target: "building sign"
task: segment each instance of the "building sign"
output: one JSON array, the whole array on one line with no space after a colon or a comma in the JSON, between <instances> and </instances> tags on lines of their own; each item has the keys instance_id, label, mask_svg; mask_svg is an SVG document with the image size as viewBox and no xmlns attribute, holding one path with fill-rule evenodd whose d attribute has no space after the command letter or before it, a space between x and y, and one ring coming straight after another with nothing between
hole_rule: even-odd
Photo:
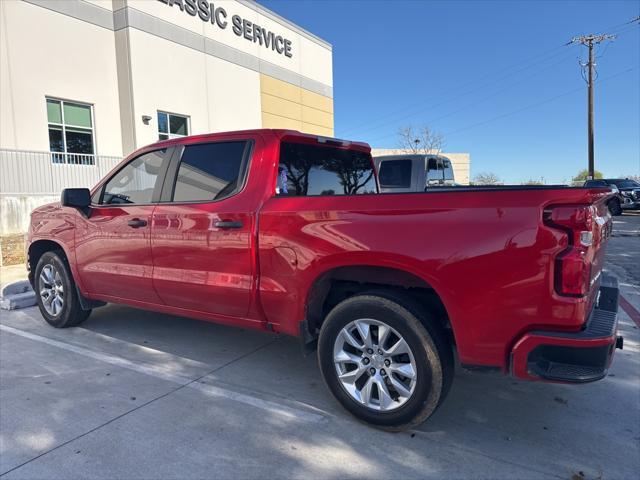
<instances>
[{"instance_id":1,"label":"building sign","mask_svg":"<svg viewBox=\"0 0 640 480\"><path fill-rule=\"evenodd\" d=\"M244 19L238 15L233 15L230 19L231 27L234 34L254 43L259 43L260 45L291 58L292 56L292 44L290 40L274 33L248 20ZM212 3L205 0L157 0L171 7L177 6L182 11L194 17L198 17L204 22L208 22L216 26L221 29L226 29L229 24L228 15L226 11L223 7L217 7Z\"/></svg>"}]
</instances>

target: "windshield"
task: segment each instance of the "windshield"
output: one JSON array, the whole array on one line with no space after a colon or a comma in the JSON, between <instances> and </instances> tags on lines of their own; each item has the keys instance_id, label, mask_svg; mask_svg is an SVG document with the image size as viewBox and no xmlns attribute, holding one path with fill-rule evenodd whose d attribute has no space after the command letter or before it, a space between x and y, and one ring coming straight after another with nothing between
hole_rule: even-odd
<instances>
[{"instance_id":1,"label":"windshield","mask_svg":"<svg viewBox=\"0 0 640 480\"><path fill-rule=\"evenodd\" d=\"M639 183L634 180L626 179L628 180L621 180L611 181L610 183L615 185L619 188L633 188L640 187L640 183Z\"/></svg>"}]
</instances>

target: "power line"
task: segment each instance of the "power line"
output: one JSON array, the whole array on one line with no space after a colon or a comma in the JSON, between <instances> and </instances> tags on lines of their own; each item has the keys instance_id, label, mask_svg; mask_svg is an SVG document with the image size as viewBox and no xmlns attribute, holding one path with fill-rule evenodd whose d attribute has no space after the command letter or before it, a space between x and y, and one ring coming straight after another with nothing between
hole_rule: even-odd
<instances>
[{"instance_id":1,"label":"power line","mask_svg":"<svg viewBox=\"0 0 640 480\"><path fill-rule=\"evenodd\" d=\"M429 104L432 100L441 99L442 94L432 96L418 103L424 106L416 110L415 107L411 113L407 113L405 109L398 109L391 113L382 116L378 116L378 120L374 123L368 122L351 127L341 132L342 137L346 135L354 136L354 132L360 132L356 135L363 136L373 131L378 130L405 118L409 118L429 109L433 109L445 104L452 102L470 94L482 90L488 85L492 85L505 79L527 70L530 68L546 62L563 54L563 52L554 53L573 43L570 41L562 45L533 56L524 61L499 70L497 72L506 72L522 65L528 65L520 69L502 76L495 80L489 81L485 81L478 86L477 81L473 80L448 91L453 93L465 87L475 85L475 87L463 93L439 102L435 104ZM620 29L619 34L634 28L632 24L638 22L640 17L612 26L607 29ZM480 78L488 80L492 78L496 74L494 73ZM447 114L437 119L445 118L452 114ZM412 106L416 106L415 101Z\"/></svg>"},{"instance_id":2,"label":"power line","mask_svg":"<svg viewBox=\"0 0 640 480\"><path fill-rule=\"evenodd\" d=\"M441 100L443 96L456 92L467 87L474 86L473 89L452 98L430 106L432 108L467 95L483 88L486 86L510 77L541 63L552 59L560 55L565 52L554 53L563 48L567 45L561 45L531 57L526 60L501 69L496 72L483 76L480 80L484 79L483 83L478 86L478 80L474 79L450 89L446 89L437 94L428 97L418 103L414 102L407 107L399 108L382 116L378 116L378 120L391 118L401 114L406 114L406 108L416 107L416 105L424 105L434 100ZM371 126L371 122L364 122L353 127L349 127L342 132L341 135L354 135L350 132L356 132L361 131L364 127L368 130ZM526 64L528 65L514 72L509 73L498 78L498 80L492 80L497 73L505 72ZM373 125L380 123L381 122L377 122ZM423 110L419 110L418 113Z\"/></svg>"},{"instance_id":3,"label":"power line","mask_svg":"<svg viewBox=\"0 0 640 480\"><path fill-rule=\"evenodd\" d=\"M570 90L554 96L517 109L491 118L465 127L448 132L444 134L445 138L458 133L504 118L536 107L580 91L584 91L587 87L583 86L578 88ZM604 78L599 81L599 84L633 71L639 69L639 67L633 67Z\"/></svg>"},{"instance_id":4,"label":"power line","mask_svg":"<svg viewBox=\"0 0 640 480\"><path fill-rule=\"evenodd\" d=\"M476 106L503 93L507 90L543 73L550 69L555 67L565 62L568 57L573 56L573 54L564 55L559 62L555 62L543 68L520 80L498 90L493 93L483 97L479 100L466 104L462 107L439 116L428 120L426 123L433 123L444 119L468 109ZM386 135L375 137L379 140L398 135L395 131ZM370 129L368 133L386 127L386 123L385 125ZM404 117L407 118L413 114Z\"/></svg>"}]
</instances>

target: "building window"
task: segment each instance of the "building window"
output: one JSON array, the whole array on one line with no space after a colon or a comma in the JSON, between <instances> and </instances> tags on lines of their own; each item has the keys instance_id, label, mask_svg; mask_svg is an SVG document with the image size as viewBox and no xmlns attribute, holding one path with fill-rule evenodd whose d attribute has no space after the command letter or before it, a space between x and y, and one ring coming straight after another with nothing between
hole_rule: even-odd
<instances>
[{"instance_id":1,"label":"building window","mask_svg":"<svg viewBox=\"0 0 640 480\"><path fill-rule=\"evenodd\" d=\"M158 136L159 140L167 140L167 139L183 137L189 135L189 117L160 111L158 111Z\"/></svg>"},{"instance_id":2,"label":"building window","mask_svg":"<svg viewBox=\"0 0 640 480\"><path fill-rule=\"evenodd\" d=\"M53 163L62 163L84 165L95 165L95 148L92 105L47 98L46 100L50 149Z\"/></svg>"}]
</instances>

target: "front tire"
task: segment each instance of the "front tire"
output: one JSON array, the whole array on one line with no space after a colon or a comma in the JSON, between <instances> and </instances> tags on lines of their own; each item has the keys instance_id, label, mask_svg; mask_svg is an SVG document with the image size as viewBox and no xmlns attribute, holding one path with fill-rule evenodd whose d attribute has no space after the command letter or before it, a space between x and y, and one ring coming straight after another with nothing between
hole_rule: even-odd
<instances>
[{"instance_id":1,"label":"front tire","mask_svg":"<svg viewBox=\"0 0 640 480\"><path fill-rule=\"evenodd\" d=\"M619 200L617 199L613 199L609 204L609 209L612 216L617 216L622 215L622 208Z\"/></svg>"},{"instance_id":2,"label":"front tire","mask_svg":"<svg viewBox=\"0 0 640 480\"><path fill-rule=\"evenodd\" d=\"M448 391L453 375L453 358L451 348L445 336L433 318L408 297L377 293L354 296L340 303L328 314L321 328L318 346L319 363L324 380L333 395L346 409L360 420L384 429L398 431L413 427L425 421L436 409Z\"/></svg>"},{"instance_id":3,"label":"front tire","mask_svg":"<svg viewBox=\"0 0 640 480\"><path fill-rule=\"evenodd\" d=\"M67 263L59 252L51 251L43 254L36 266L34 278L35 290L38 306L43 317L48 324L57 328L64 328L76 326L83 322L90 314L92 310L83 310L79 301L74 281Z\"/></svg>"}]
</instances>

